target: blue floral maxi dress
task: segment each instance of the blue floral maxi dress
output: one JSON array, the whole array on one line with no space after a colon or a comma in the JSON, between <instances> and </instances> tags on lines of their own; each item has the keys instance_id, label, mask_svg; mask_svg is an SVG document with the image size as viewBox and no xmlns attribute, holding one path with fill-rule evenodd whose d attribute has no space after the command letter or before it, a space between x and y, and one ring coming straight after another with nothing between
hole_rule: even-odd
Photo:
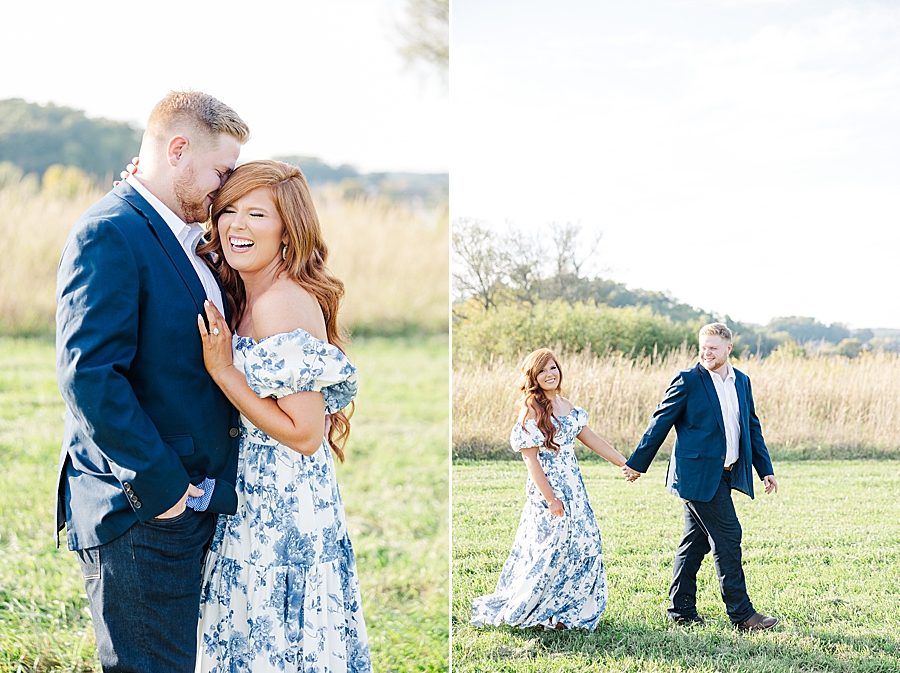
<instances>
[{"instance_id":1,"label":"blue floral maxi dress","mask_svg":"<svg viewBox=\"0 0 900 673\"><path fill-rule=\"evenodd\" d=\"M328 673L372 671L362 610L356 566L334 469L333 453L324 440L314 455L304 456L275 441L242 416L237 482L238 507L235 516L220 516L205 564L201 597L197 670L206 673L319 672ZM234 336L234 365L246 375L248 383L258 396L279 398L296 392L321 391L329 414L345 408L357 393L356 369L338 349L300 330L267 338L258 343L247 337Z\"/></svg>"},{"instance_id":2,"label":"blue floral maxi dress","mask_svg":"<svg viewBox=\"0 0 900 673\"><path fill-rule=\"evenodd\" d=\"M558 621L570 628L595 629L607 604L607 586L602 556L602 545L598 525L586 491L574 451L575 438L587 422L587 411L575 407L567 416L552 418L556 428L555 442L560 446L559 453L543 448L544 437L533 419L526 420L524 429L519 422L513 428L510 441L514 451L539 446L538 459L555 494L565 505L565 517L552 517L547 503L529 475L526 486L526 501L511 552L504 564L494 593L474 599L472 621L475 626L508 624L524 628Z\"/></svg>"}]
</instances>

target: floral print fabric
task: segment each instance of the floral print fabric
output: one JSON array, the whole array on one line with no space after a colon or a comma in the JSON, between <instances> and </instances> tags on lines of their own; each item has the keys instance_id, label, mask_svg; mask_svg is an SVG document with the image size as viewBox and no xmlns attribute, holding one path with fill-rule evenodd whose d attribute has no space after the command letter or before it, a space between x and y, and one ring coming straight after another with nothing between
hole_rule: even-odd
<instances>
[{"instance_id":1,"label":"floral print fabric","mask_svg":"<svg viewBox=\"0 0 900 673\"><path fill-rule=\"evenodd\" d=\"M312 456L305 456L275 441L242 416L237 482L238 508L235 516L220 516L205 564L201 601L197 670L206 673L318 672L327 673L372 671L361 604L356 566L334 469L333 452L325 441ZM346 407L358 391L356 370L339 349L300 330L255 342L247 337L234 336L234 365L245 372L250 387L261 397L281 397L298 392L317 391L323 394L329 414Z\"/></svg>"},{"instance_id":2,"label":"floral print fabric","mask_svg":"<svg viewBox=\"0 0 900 673\"><path fill-rule=\"evenodd\" d=\"M535 421L530 419L513 427L510 441L514 451L539 446L538 459L555 494L565 505L565 517L555 517L550 514L549 506L531 478L526 481L526 500L510 555L504 564L494 593L473 600L472 623L477 626L508 624L523 628L560 622L571 628L595 629L607 604L607 586L602 556L602 545L598 525L586 491L574 451L575 438L587 422L587 411L576 407L566 416L552 418L556 429L555 441L560 447L559 453L543 448L544 438Z\"/></svg>"}]
</instances>

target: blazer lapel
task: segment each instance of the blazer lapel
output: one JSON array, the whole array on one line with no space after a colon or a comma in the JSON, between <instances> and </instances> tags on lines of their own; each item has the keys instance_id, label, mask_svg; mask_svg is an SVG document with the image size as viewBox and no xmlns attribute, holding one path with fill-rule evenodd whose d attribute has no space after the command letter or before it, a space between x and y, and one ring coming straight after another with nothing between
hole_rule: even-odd
<instances>
[{"instance_id":1,"label":"blazer lapel","mask_svg":"<svg viewBox=\"0 0 900 673\"><path fill-rule=\"evenodd\" d=\"M701 379L715 413L715 417L724 436L725 434L723 414L715 386L711 378L712 374L708 371L699 363L696 367L697 372Z\"/></svg>"},{"instance_id":2,"label":"blazer lapel","mask_svg":"<svg viewBox=\"0 0 900 673\"><path fill-rule=\"evenodd\" d=\"M206 294L198 275L195 269L171 229L151 205L129 185L123 181L115 189L118 195L144 216L153 232L178 272L195 302L200 314L205 315L203 304L206 299Z\"/></svg>"},{"instance_id":3,"label":"blazer lapel","mask_svg":"<svg viewBox=\"0 0 900 673\"><path fill-rule=\"evenodd\" d=\"M738 401L740 418L741 438L741 446L744 446L746 439L746 446L750 447L749 428L749 413L746 377L735 369L735 385Z\"/></svg>"}]
</instances>

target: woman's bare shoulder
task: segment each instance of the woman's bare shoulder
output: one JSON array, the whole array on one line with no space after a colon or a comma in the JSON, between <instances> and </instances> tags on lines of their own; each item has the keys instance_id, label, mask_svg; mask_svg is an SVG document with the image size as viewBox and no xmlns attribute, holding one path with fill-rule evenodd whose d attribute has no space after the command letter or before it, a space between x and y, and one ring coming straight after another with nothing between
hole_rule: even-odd
<instances>
[{"instance_id":1,"label":"woman's bare shoulder","mask_svg":"<svg viewBox=\"0 0 900 673\"><path fill-rule=\"evenodd\" d=\"M533 407L524 404L524 403L520 405L518 416L518 422L520 423L526 420L534 420L538 417Z\"/></svg>"},{"instance_id":2,"label":"woman's bare shoulder","mask_svg":"<svg viewBox=\"0 0 900 673\"><path fill-rule=\"evenodd\" d=\"M315 296L295 282L287 279L279 279L257 299L252 308L252 313L254 337L257 341L275 334L288 333L301 328L319 340L326 340L325 320L320 306Z\"/></svg>"}]
</instances>

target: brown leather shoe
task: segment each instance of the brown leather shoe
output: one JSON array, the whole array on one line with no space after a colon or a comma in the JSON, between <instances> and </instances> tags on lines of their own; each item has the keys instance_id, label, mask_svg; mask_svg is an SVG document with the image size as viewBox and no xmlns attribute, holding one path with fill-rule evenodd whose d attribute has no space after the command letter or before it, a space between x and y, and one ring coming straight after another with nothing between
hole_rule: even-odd
<instances>
[{"instance_id":1,"label":"brown leather shoe","mask_svg":"<svg viewBox=\"0 0 900 673\"><path fill-rule=\"evenodd\" d=\"M749 619L736 625L738 629L743 631L766 630L773 628L777 624L779 620L774 617L766 616L756 611Z\"/></svg>"}]
</instances>

